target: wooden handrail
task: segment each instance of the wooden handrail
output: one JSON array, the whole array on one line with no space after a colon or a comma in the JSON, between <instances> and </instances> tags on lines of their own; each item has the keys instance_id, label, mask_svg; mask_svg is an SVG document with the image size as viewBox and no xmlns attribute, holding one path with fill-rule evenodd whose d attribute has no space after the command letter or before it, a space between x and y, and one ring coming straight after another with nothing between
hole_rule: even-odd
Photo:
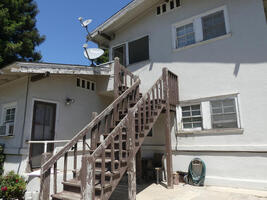
<instances>
[{"instance_id":1,"label":"wooden handrail","mask_svg":"<svg viewBox=\"0 0 267 200\"><path fill-rule=\"evenodd\" d=\"M133 86L129 88L121 95L116 99L103 111L93 120L86 126L69 142L56 154L45 163L41 167L41 174L42 174L50 168L51 168L54 163L60 158L71 148L80 140L82 139L85 134L86 134L98 123L109 113L113 110L116 105L120 102L130 93L138 87L140 83L140 79L138 79L133 85Z\"/></svg>"}]
</instances>

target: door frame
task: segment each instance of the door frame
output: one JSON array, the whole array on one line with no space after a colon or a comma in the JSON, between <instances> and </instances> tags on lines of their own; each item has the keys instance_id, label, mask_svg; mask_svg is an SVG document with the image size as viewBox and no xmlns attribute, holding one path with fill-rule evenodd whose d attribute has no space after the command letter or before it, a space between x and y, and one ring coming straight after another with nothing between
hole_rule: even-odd
<instances>
[{"instance_id":1,"label":"door frame","mask_svg":"<svg viewBox=\"0 0 267 200\"><path fill-rule=\"evenodd\" d=\"M55 107L54 120L54 135L53 137L55 140L56 134L58 118L58 115L59 103L55 101L46 100L37 98L33 98L32 100L31 113L31 117L30 121L31 125L30 126L30 140L32 140L34 133L33 134L34 128L33 130L34 122L34 118L35 106L37 102L43 103L44 104L48 104L52 105L52 103ZM31 163L31 154L32 146L30 143L29 148L29 164L32 171L33 169Z\"/></svg>"}]
</instances>

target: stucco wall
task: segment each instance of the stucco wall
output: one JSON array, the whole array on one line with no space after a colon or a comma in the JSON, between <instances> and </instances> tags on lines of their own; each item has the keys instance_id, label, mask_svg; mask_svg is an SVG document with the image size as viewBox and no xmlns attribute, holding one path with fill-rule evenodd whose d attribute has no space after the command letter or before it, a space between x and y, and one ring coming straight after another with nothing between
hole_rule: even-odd
<instances>
[{"instance_id":1,"label":"stucco wall","mask_svg":"<svg viewBox=\"0 0 267 200\"><path fill-rule=\"evenodd\" d=\"M142 16L138 17L117 32L114 40L110 42L110 47L129 41L148 34L150 49L150 59L127 67L139 76L141 80L142 91L146 91L161 74L163 67L167 67L179 76L180 100L186 100L235 93L240 93L240 100L239 104L241 115L242 128L244 128L243 135L234 133L217 135L209 134L200 136L196 135L184 137L178 137L178 148L176 145L176 138L173 131L172 140L173 149L179 148L182 152L174 154L174 170L181 170L186 171L190 160L195 157L202 157L207 163L207 176L214 178L206 183L221 185L236 186L253 188L266 189L267 185L265 170L267 166L266 154L267 150L266 124L267 100L267 29L262 0L182 0L182 7L157 17L155 7ZM228 11L231 34L224 38L219 40L201 44L194 47L178 51L172 49L172 24L203 13L209 10L226 5ZM239 179L240 184L235 184L231 177ZM229 155L226 151L244 152ZM154 129L160 133L163 129ZM163 134L155 133L156 137ZM153 141L158 144L158 138ZM245 152L260 152L259 154ZM221 165L214 164L223 161ZM236 173L238 168L241 173ZM219 150L222 153L214 153Z\"/></svg>"},{"instance_id":2,"label":"stucco wall","mask_svg":"<svg viewBox=\"0 0 267 200\"><path fill-rule=\"evenodd\" d=\"M0 105L15 101L17 102L17 106L14 137L0 137L0 143L4 143L6 147L5 152L8 156L5 165L5 170L10 170L10 169L24 173L27 165L28 156L23 156L23 160L19 166L20 162L13 162L20 157L16 155L28 155L28 150L29 146L24 140L31 140L32 118L34 101L37 100L39 101L50 102L57 104L56 117L55 140L68 140L70 139L87 124L91 121L91 116L92 112L96 112L100 113L112 100L112 98L97 95L102 92L102 90L105 84L105 79L101 80L96 76L81 77L96 82L96 91L91 91L81 88L76 87L76 76L65 76L63 75L59 76L53 75L45 79L40 80L36 82L29 82L29 87L24 136L23 135L23 124L25 104L26 94L27 78L24 78L5 85L0 88ZM65 99L68 97L75 100L74 104L68 105L65 104ZM64 144L57 144L56 147L64 145ZM107 77L106 84L109 82Z\"/></svg>"}]
</instances>

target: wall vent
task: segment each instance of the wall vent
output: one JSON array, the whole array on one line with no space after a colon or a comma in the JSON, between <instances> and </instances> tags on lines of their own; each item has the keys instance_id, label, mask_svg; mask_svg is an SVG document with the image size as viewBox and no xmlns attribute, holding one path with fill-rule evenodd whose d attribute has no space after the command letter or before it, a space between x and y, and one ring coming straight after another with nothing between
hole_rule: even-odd
<instances>
[{"instance_id":1,"label":"wall vent","mask_svg":"<svg viewBox=\"0 0 267 200\"><path fill-rule=\"evenodd\" d=\"M172 10L181 6L181 0L167 0L166 2L161 4L158 6L157 6L156 10L156 14L159 15L161 15Z\"/></svg>"}]
</instances>

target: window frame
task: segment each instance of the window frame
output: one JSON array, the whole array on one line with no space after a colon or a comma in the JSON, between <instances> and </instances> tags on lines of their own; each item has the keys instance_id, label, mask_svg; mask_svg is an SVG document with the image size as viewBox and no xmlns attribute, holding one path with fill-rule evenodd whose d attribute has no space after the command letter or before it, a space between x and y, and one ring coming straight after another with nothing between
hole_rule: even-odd
<instances>
[{"instance_id":1,"label":"window frame","mask_svg":"<svg viewBox=\"0 0 267 200\"><path fill-rule=\"evenodd\" d=\"M180 26L176 28L176 49L184 48L188 46L194 45L196 42L195 34L195 30L194 23L192 22L190 23L188 23L184 25ZM190 44L180 47L179 46L179 37L177 31L178 33L177 29L188 26L189 25L193 24L191 25L193 25L193 32L184 34L183 37L185 36L193 33L194 35L194 43Z\"/></svg>"},{"instance_id":2,"label":"window frame","mask_svg":"<svg viewBox=\"0 0 267 200\"><path fill-rule=\"evenodd\" d=\"M179 50L195 46L200 44L209 42L223 38L227 36L231 35L231 29L229 19L228 10L226 5L212 9L200 14L184 20L180 22L172 24L172 46L173 50ZM204 40L203 29L202 22L202 18L209 15L213 14L220 11L223 11L224 15L224 19L226 31L226 34L218 37L213 38L208 40ZM195 44L190 45L180 48L176 48L176 38L177 32L176 34L176 29L187 24L191 24L189 23L193 23L193 25L195 36Z\"/></svg>"},{"instance_id":3,"label":"window frame","mask_svg":"<svg viewBox=\"0 0 267 200\"><path fill-rule=\"evenodd\" d=\"M96 91L96 82L91 80L86 79L78 77L76 79L76 88L80 88L80 89L89 91L94 92ZM83 81L84 83L84 88L83 85ZM89 87L88 89L88 85L89 83Z\"/></svg>"},{"instance_id":4,"label":"window frame","mask_svg":"<svg viewBox=\"0 0 267 200\"><path fill-rule=\"evenodd\" d=\"M16 121L17 115L17 102L13 102L11 103L7 103L2 105L1 123L0 126L5 126L5 124L13 124L13 131L12 135L11 135L6 132L6 134L4 135L0 135L3 136L14 136L15 134ZM10 109L15 109L14 120L13 122L6 122L6 118L7 110L9 110Z\"/></svg>"},{"instance_id":5,"label":"window frame","mask_svg":"<svg viewBox=\"0 0 267 200\"><path fill-rule=\"evenodd\" d=\"M150 59L151 53L150 55L151 49L150 41L151 35L152 34L145 34L140 36L139 36L131 40L128 40L124 42L112 45L109 50L110 53L109 58L110 56L110 61L114 60L113 52L113 48L119 47L123 45L125 45L125 52L126 56L125 54L126 63L125 67L126 67L137 64L138 63L149 61ZM133 42L140 39L145 38L143 37L148 37L148 59L146 60L141 61L134 63L130 64L129 61L129 43Z\"/></svg>"},{"instance_id":6,"label":"window frame","mask_svg":"<svg viewBox=\"0 0 267 200\"><path fill-rule=\"evenodd\" d=\"M187 105L182 105L181 107L181 111L183 114L183 112L182 108L185 107L190 107L198 105L200 106L200 115L195 116L191 115L187 117L184 118L187 118L201 117L201 127L191 128L184 128L184 124L183 120L184 116L182 115L181 116L182 130L187 131L198 130L202 130L203 128L203 121L202 110L201 103L197 103L193 104ZM190 113L192 110L192 108L190 108ZM189 122L192 123L193 125L193 122Z\"/></svg>"},{"instance_id":7,"label":"window frame","mask_svg":"<svg viewBox=\"0 0 267 200\"><path fill-rule=\"evenodd\" d=\"M209 97L202 98L185 101L181 101L179 106L177 106L176 111L178 134L188 133L192 134L197 133L218 133L231 132L231 130L234 134L235 132L240 134L241 130L243 133L242 123L241 119L242 119L240 108L241 107L240 102L240 94L238 93L233 93L235 94L224 95ZM237 128L213 128L212 123L212 110L211 101L218 100L223 100L228 98L231 98L235 100L235 108L237 120ZM186 106L195 105L200 103L201 107L202 125L202 129L197 128L189 129L185 129L183 128L182 119L182 107Z\"/></svg>"},{"instance_id":8,"label":"window frame","mask_svg":"<svg viewBox=\"0 0 267 200\"><path fill-rule=\"evenodd\" d=\"M236 106L236 98L232 97L227 97L229 98L224 98L213 100L210 101L210 108L211 114L210 112L211 118L211 127L214 127L214 124L216 124L214 120L214 116L231 114L234 114L236 118L236 123L237 127L231 127L233 128L237 128L239 127L238 122L238 113L237 109L238 110ZM213 110L212 101L221 101L221 102L225 100L228 100L226 99L230 99L234 101L234 112L232 113L225 113L224 110L225 108L222 104L222 113L213 113ZM227 129L225 128L211 128L214 129ZM221 119L222 123L226 123L225 121L227 120L222 120ZM228 107L230 107L229 105ZM219 108L218 106L217 108ZM233 120L232 122L234 122Z\"/></svg>"}]
</instances>

